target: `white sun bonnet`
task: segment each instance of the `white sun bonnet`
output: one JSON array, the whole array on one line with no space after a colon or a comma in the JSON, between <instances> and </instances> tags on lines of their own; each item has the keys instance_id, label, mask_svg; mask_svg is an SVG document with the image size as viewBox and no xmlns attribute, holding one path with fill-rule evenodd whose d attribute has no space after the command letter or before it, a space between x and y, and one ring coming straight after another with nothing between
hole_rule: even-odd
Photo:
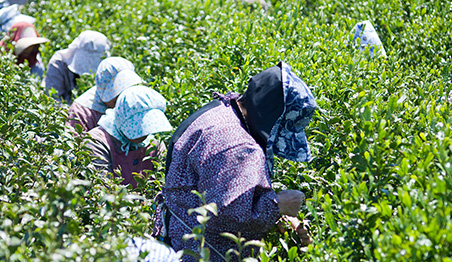
<instances>
[{"instance_id":1,"label":"white sun bonnet","mask_svg":"<svg viewBox=\"0 0 452 262\"><path fill-rule=\"evenodd\" d=\"M110 43L107 37L103 34L99 32L90 30L85 30L69 45L69 49L72 55L68 61L68 68L73 72L80 75L85 74L94 74L98 66L102 59L110 56L109 52L110 48Z\"/></svg>"}]
</instances>

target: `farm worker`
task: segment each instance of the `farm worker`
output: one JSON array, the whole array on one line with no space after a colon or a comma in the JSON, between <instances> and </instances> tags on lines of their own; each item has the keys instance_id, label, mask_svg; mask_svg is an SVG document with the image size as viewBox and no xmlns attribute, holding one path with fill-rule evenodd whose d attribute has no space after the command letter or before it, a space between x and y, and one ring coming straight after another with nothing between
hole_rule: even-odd
<instances>
[{"instance_id":1,"label":"farm worker","mask_svg":"<svg viewBox=\"0 0 452 262\"><path fill-rule=\"evenodd\" d=\"M0 31L7 32L11 29L13 25L19 22L26 22L32 24L37 20L33 17L26 15L20 13L19 9L19 5L15 4L7 3L3 3L3 8L0 9Z\"/></svg>"},{"instance_id":2,"label":"farm worker","mask_svg":"<svg viewBox=\"0 0 452 262\"><path fill-rule=\"evenodd\" d=\"M120 57L110 57L103 60L99 65L96 72L95 82L95 86L91 88L73 101L68 111L69 119L68 124L74 127L77 123L82 126L84 131L88 131L96 127L100 118L105 112L107 108L113 108L120 93L129 87L143 83L143 80L135 73L133 64L129 61Z\"/></svg>"},{"instance_id":3,"label":"farm worker","mask_svg":"<svg viewBox=\"0 0 452 262\"><path fill-rule=\"evenodd\" d=\"M372 58L374 54L375 47L379 48L378 51L381 56L386 57L386 53L382 43L375 29L370 21L366 20L358 23L353 28L351 33L355 34L354 35L353 42L357 42L357 38L360 38L360 44L359 48L360 52L364 52L366 46L369 46L369 51Z\"/></svg>"},{"instance_id":4,"label":"farm worker","mask_svg":"<svg viewBox=\"0 0 452 262\"><path fill-rule=\"evenodd\" d=\"M47 72L42 84L48 91L54 88L57 92L57 100L63 99L69 104L71 104L71 92L76 86L76 78L83 74L94 74L103 57L109 57L110 43L106 36L101 33L96 31L86 30L81 33L69 46L67 49L57 51L51 58L49 62Z\"/></svg>"},{"instance_id":5,"label":"farm worker","mask_svg":"<svg viewBox=\"0 0 452 262\"><path fill-rule=\"evenodd\" d=\"M127 256L128 261L134 261L157 262L179 262L179 258L173 249L158 241L153 239L149 239L137 237L132 238L127 240L128 245L125 249L128 255ZM148 253L144 258L144 259L139 256L144 253Z\"/></svg>"},{"instance_id":6,"label":"farm worker","mask_svg":"<svg viewBox=\"0 0 452 262\"><path fill-rule=\"evenodd\" d=\"M88 132L93 139L86 145L93 150L93 155L99 157L94 161L94 165L100 169L110 172L120 168L124 186L130 184L135 188L137 185L132 173L143 173L144 170L153 170L152 159L143 159L146 155L147 149L156 144L158 149L151 152L150 156L155 156L162 151L162 147L155 141L151 142L154 133L170 131L172 128L164 113L166 106L166 100L157 92L149 87L141 86L133 86L123 91L119 96L117 100L116 105L113 109L107 109L105 113L100 119L97 127Z\"/></svg>"},{"instance_id":7,"label":"farm worker","mask_svg":"<svg viewBox=\"0 0 452 262\"><path fill-rule=\"evenodd\" d=\"M260 240L282 215L296 216L304 198L304 194L296 190L287 190L276 193L271 186L270 177L273 171L274 154L293 161L309 161L311 156L304 130L311 118L316 107L315 99L306 84L294 74L286 63L281 62L276 66L272 67L252 77L244 94L230 93L223 95L215 93L212 101L193 114L180 125L169 142L166 165L166 176L163 194L165 204L158 207L153 236L166 237L163 232L167 231L170 241L166 240L175 250L190 249L196 252L199 244L194 240L183 241L183 236L190 233L197 224L196 214L188 215L188 209L199 207L202 203L197 195L193 194L192 189L205 194L207 203L216 203L218 210L218 216L212 216L207 223L205 237L209 247L212 261L224 261L223 256L230 248L238 248L233 242L221 236L223 232L239 234L247 240ZM243 255L249 255L251 250L247 248ZM185 257L184 261L196 261L192 258Z\"/></svg>"},{"instance_id":8,"label":"farm worker","mask_svg":"<svg viewBox=\"0 0 452 262\"><path fill-rule=\"evenodd\" d=\"M47 38L39 37L39 35L33 24L26 22L19 22L14 24L11 28L9 35L9 40L0 41L0 45L6 48L8 43L12 43L14 47L14 53L17 57L17 64L22 64L27 59L31 74L35 74L41 78L45 70L44 66L41 59L39 49L40 45L49 41Z\"/></svg>"}]
</instances>

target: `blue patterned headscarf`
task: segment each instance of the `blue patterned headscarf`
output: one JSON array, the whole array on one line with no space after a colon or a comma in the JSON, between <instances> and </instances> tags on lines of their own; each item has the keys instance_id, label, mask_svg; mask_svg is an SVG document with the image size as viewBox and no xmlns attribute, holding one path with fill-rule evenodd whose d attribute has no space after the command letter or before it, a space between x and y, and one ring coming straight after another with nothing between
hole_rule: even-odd
<instances>
[{"instance_id":1,"label":"blue patterned headscarf","mask_svg":"<svg viewBox=\"0 0 452 262\"><path fill-rule=\"evenodd\" d=\"M160 132L170 131L172 128L164 113L166 109L166 101L161 94L148 87L142 86L134 86L124 90L119 96L115 108L107 110L105 115L102 116L98 123L102 127L111 135L121 141L121 148L127 155L130 150L135 150L139 147L148 146L153 134ZM128 139L135 139L147 136L144 142L137 144L133 143Z\"/></svg>"},{"instance_id":2,"label":"blue patterned headscarf","mask_svg":"<svg viewBox=\"0 0 452 262\"><path fill-rule=\"evenodd\" d=\"M284 108L283 112L274 125L267 140L266 153L267 162L272 173L274 160L273 155L275 154L283 158L294 161L302 161L306 162L312 159L307 140L304 130L308 125L317 106L315 99L307 85L291 71L291 66L281 61L278 65L281 69L282 86L283 90Z\"/></svg>"},{"instance_id":3,"label":"blue patterned headscarf","mask_svg":"<svg viewBox=\"0 0 452 262\"><path fill-rule=\"evenodd\" d=\"M101 102L109 102L117 96L128 87L139 84L144 81L134 73L134 65L129 61L123 58L119 57L112 57L104 60L100 63L97 69L96 76L95 80L97 88L97 95ZM130 74L126 75L121 74L118 78L119 73L124 70L129 70Z\"/></svg>"},{"instance_id":4,"label":"blue patterned headscarf","mask_svg":"<svg viewBox=\"0 0 452 262\"><path fill-rule=\"evenodd\" d=\"M109 102L120 94L124 90L134 85L142 83L143 81L134 71L134 65L129 61L120 57L110 57L102 60L97 69L95 80L96 85L83 94L74 101L77 103L104 114L107 108L104 102ZM127 71L120 74L118 74L123 71Z\"/></svg>"},{"instance_id":5,"label":"blue patterned headscarf","mask_svg":"<svg viewBox=\"0 0 452 262\"><path fill-rule=\"evenodd\" d=\"M380 54L384 57L386 57L386 53L382 43L375 29L372 24L369 20L368 20L357 23L353 29L352 34L354 30L354 35L353 42L355 42L357 38L361 38L359 49L362 52L364 52L364 48L368 45L370 49L369 49L371 57L373 57L375 49L375 45L376 46L380 47L379 54Z\"/></svg>"}]
</instances>

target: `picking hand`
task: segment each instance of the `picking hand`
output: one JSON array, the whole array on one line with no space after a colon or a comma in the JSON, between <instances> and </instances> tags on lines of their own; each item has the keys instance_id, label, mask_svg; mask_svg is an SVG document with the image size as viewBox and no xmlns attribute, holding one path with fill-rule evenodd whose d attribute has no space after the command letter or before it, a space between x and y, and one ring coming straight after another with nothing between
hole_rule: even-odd
<instances>
[{"instance_id":1,"label":"picking hand","mask_svg":"<svg viewBox=\"0 0 452 262\"><path fill-rule=\"evenodd\" d=\"M313 242L308 233L308 231L305 224L306 223L305 221L301 221L297 218L295 217L283 216L282 218L285 222L289 223L290 227L294 230L300 239L301 241L301 245L305 246L313 243Z\"/></svg>"}]
</instances>

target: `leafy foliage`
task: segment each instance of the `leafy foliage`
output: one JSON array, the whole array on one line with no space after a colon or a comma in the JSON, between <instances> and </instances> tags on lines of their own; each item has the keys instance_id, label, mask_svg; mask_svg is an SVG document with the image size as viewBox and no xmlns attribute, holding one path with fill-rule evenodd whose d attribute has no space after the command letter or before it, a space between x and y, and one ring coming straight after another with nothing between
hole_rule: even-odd
<instances>
[{"instance_id":1,"label":"leafy foliage","mask_svg":"<svg viewBox=\"0 0 452 262\"><path fill-rule=\"evenodd\" d=\"M168 99L167 115L175 128L193 112L209 101L212 92L244 91L251 76L283 59L311 87L319 107L307 131L314 160L309 163L296 163L281 159L276 160L274 189L300 189L309 197L299 216L311 221L310 229L315 242L306 249L299 247L295 235L270 232L264 240L266 247L259 256L262 261L452 261L451 176L452 136L450 110L452 39L450 34L452 7L449 1L392 1L273 0L267 12L258 7L231 0L211 1L141 0L131 1L43 0L28 3L22 11L35 16L38 32L52 41L41 50L45 65L54 52L67 46L82 30L91 29L105 33L113 43L112 54L132 60L139 75ZM136 190L119 186L118 180L103 177L90 167L91 157L83 145L83 137L64 125L67 105L57 105L25 72L26 68L15 65L11 54L2 54L0 61L0 260L12 261L43 260L122 260L124 241L127 236L148 234L152 228L151 218L156 208L150 199L164 184L163 159L156 160L157 170L147 175L154 180L142 178ZM370 20L374 25L389 56L385 59L359 53L351 42L350 29L361 20ZM81 78L75 96L92 86L93 79ZM167 143L169 133L159 138Z\"/></svg>"}]
</instances>

